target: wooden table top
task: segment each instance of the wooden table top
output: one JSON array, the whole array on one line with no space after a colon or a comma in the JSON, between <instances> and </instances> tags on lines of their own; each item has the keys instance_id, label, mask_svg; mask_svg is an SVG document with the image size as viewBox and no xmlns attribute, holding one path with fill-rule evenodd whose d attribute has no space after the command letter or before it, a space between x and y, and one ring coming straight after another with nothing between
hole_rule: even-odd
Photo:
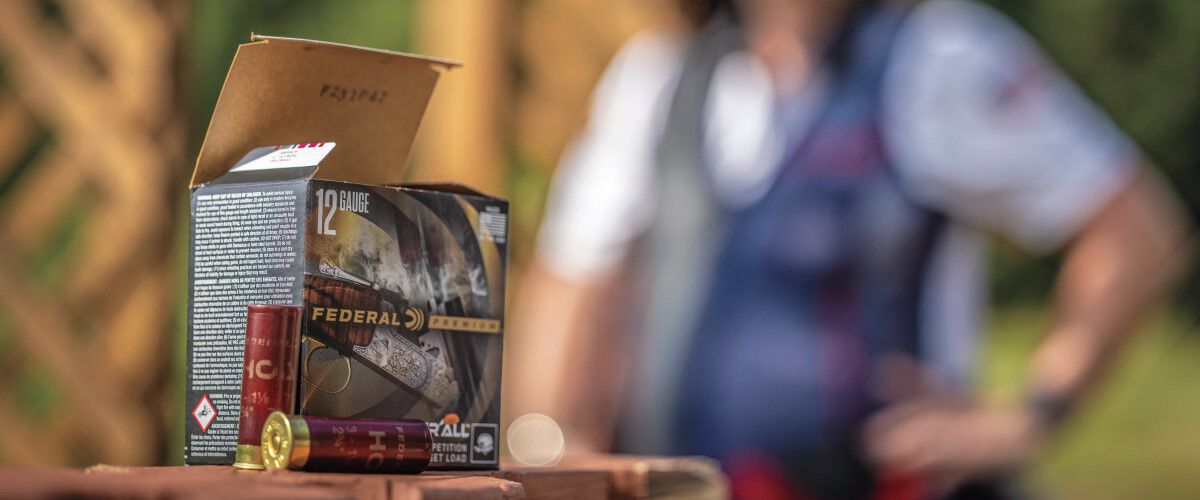
<instances>
[{"instance_id":1,"label":"wooden table top","mask_svg":"<svg viewBox=\"0 0 1200 500\"><path fill-rule=\"evenodd\" d=\"M700 458L666 458L596 455L569 459L552 468L503 467L497 471L459 472L427 472L416 476L396 475L313 473L288 471L263 472L243 471L225 466L156 467L126 467L99 465L85 469L0 467L0 498L92 497L107 498L184 498L225 500L235 498L342 499L541 498L567 498L575 500L669 496L675 498L725 498L725 481L715 462Z\"/></svg>"}]
</instances>

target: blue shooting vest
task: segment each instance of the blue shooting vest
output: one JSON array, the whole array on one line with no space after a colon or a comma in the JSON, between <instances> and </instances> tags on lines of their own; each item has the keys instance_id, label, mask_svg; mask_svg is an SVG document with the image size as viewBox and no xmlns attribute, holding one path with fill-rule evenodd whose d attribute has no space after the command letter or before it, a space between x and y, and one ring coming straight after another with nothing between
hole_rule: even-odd
<instances>
[{"instance_id":1,"label":"blue shooting vest","mask_svg":"<svg viewBox=\"0 0 1200 500\"><path fill-rule=\"evenodd\" d=\"M891 353L920 358L918 308L924 268L943 218L911 202L902 190L884 146L880 128L882 82L892 40L904 14L896 9L876 6L859 13L828 57L834 75L822 111L781 167L773 185L759 201L726 215L712 275L681 376L680 398L673 414L674 452L706 455L724 460L746 453L772 456L790 469L832 458L850 461L862 420L880 404L872 392L876 361Z\"/></svg>"}]
</instances>

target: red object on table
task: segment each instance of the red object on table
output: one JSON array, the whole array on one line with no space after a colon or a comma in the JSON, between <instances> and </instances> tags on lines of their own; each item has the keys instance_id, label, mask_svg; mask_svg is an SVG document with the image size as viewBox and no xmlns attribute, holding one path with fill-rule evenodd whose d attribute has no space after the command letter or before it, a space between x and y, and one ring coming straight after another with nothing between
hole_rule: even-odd
<instances>
[{"instance_id":1,"label":"red object on table","mask_svg":"<svg viewBox=\"0 0 1200 500\"><path fill-rule=\"evenodd\" d=\"M260 445L264 420L274 411L293 412L295 407L297 362L302 308L295 306L252 304L247 307L246 334L237 448L234 467L250 469L264 469Z\"/></svg>"}]
</instances>

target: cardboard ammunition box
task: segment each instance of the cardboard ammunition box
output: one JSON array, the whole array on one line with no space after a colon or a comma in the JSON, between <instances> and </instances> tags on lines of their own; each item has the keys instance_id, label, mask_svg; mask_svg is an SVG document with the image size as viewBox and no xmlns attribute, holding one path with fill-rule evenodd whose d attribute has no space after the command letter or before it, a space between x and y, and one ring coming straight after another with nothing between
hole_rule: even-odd
<instances>
[{"instance_id":1,"label":"cardboard ammunition box","mask_svg":"<svg viewBox=\"0 0 1200 500\"><path fill-rule=\"evenodd\" d=\"M455 184L401 185L406 156L438 77L456 62L320 42L259 36L239 48L217 103L191 182L191 226L189 280L185 462L189 464L230 464L234 458L240 402L246 307L250 303L294 304L304 306L296 413L307 415L425 420L434 435L433 469L496 468L499 454L500 381L507 252L507 202Z\"/></svg>"}]
</instances>

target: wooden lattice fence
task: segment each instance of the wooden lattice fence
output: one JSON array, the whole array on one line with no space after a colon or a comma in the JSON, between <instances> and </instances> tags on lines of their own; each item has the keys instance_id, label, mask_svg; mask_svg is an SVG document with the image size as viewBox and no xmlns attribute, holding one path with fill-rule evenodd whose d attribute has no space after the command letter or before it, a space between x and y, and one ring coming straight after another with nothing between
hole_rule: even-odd
<instances>
[{"instance_id":1,"label":"wooden lattice fence","mask_svg":"<svg viewBox=\"0 0 1200 500\"><path fill-rule=\"evenodd\" d=\"M177 3L148 0L5 0L0 6L0 463L50 464L151 463L164 459L170 425L177 420L178 377L170 370L174 350L173 325L181 308L178 245L187 243L180 233L186 123L181 115L177 58L183 9Z\"/></svg>"}]
</instances>

